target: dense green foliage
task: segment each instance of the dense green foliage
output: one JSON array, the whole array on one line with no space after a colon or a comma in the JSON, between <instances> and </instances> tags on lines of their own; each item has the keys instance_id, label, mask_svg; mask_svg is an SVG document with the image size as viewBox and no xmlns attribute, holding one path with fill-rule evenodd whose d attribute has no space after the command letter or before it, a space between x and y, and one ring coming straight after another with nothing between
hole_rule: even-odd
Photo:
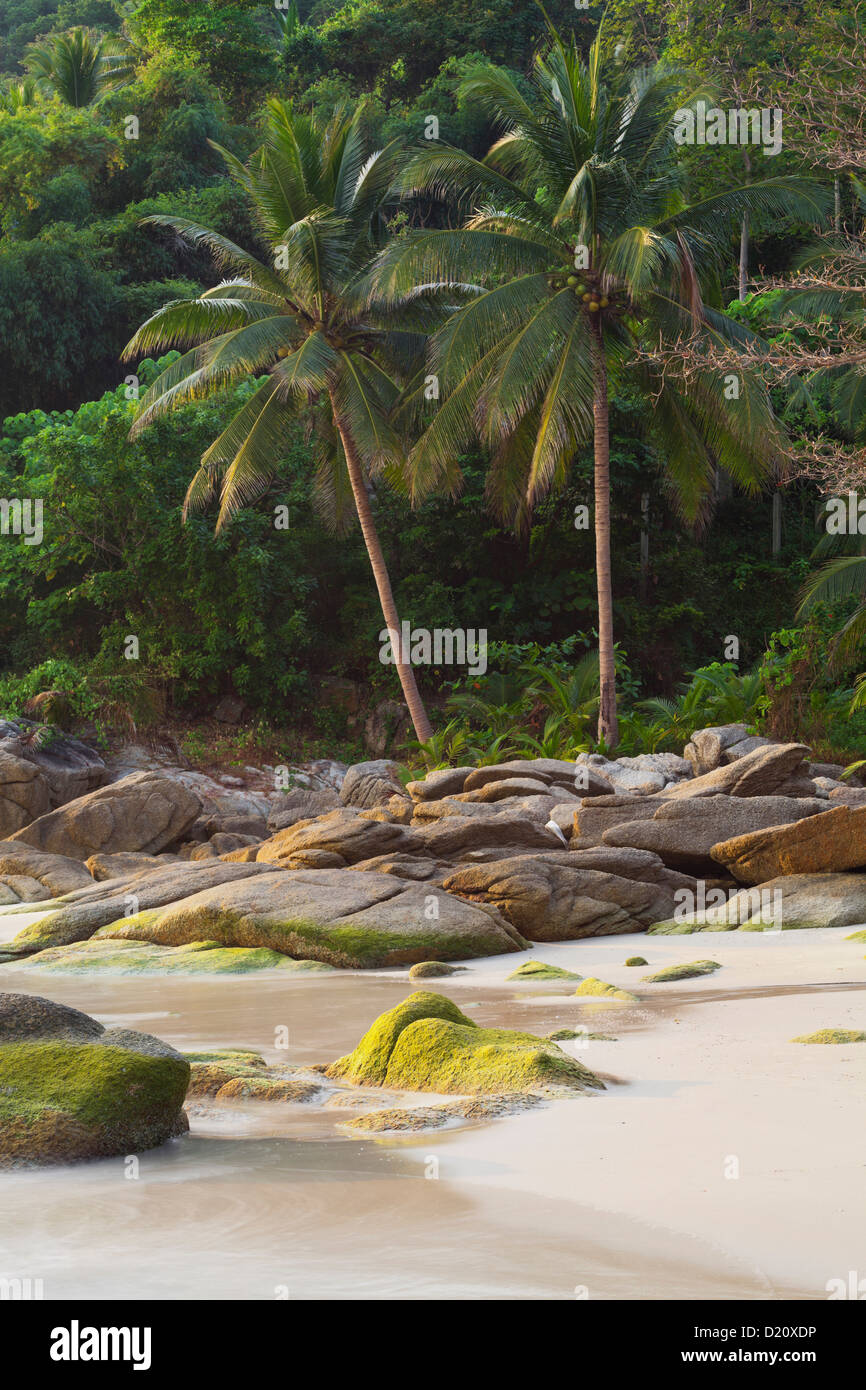
<instances>
[{"instance_id":1,"label":"dense green foliage","mask_svg":"<svg viewBox=\"0 0 866 1390\"><path fill-rule=\"evenodd\" d=\"M503 66L524 94L544 21L536 7L427 0L299 0L297 24L251 0L197 6L175 0L0 0L0 421L0 498L42 497L45 510L44 544L0 536L0 707L8 711L45 688L65 689L82 719L126 709L138 718L207 710L230 689L275 723L324 720L316 692L329 674L359 681L369 699L400 695L393 671L378 660L381 619L357 529L336 541L314 509L313 440L293 425L270 487L215 537L213 513L181 521L182 500L203 453L254 388L244 380L210 403L190 405L130 443L134 407L125 378L136 373L145 389L155 368L121 363L120 351L143 321L171 300L193 298L222 278L209 253L142 218L174 215L207 226L259 257L268 253L214 142L244 161L260 143L265 100L274 96L325 119L340 102L365 99L359 121L369 146L423 143L432 115L441 140L480 158L502 129L466 92L466 74L490 62ZM671 461L650 405L624 374L611 400L612 562L624 751L679 746L693 725L730 717L853 755L866 753L866 713L849 714L863 644L841 654L834 636L859 605L856 591L825 590L797 617L820 526L818 487L800 480L783 489L781 547L773 551L772 496L747 497L719 472L697 528L685 524L663 479ZM489 509L489 450L461 442L462 494L409 505L399 488L376 484L374 504L398 609L415 627L486 627L491 669L475 689L453 668L418 672L442 742L487 758L506 748L570 751L591 740L592 696L581 661L594 648L597 619L592 527L575 528L576 509L592 503L592 448L578 444L560 486L538 503L519 535ZM685 0L636 6L611 0L604 46L609 67L666 56L682 68L682 94L707 81L723 102L767 77L782 60L819 72L836 10L755 0L745 25L738 2L686 8ZM78 27L129 44L130 69L71 105L59 84L36 90L24 81L36 49ZM861 428L862 404L834 382L812 378L808 394L776 385L773 404L796 436L851 442ZM737 305L738 232L730 228L706 299L751 330L808 347L817 340L802 326L792 333L780 322L785 303L776 289ZM794 210L751 220L750 266L771 276L787 276L814 230ZM690 199L716 196L743 177L742 150L686 150L681 165ZM457 226L470 207L426 194L391 202L380 231ZM560 0L547 11L587 51L601 13ZM812 173L829 188L833 175L787 150L775 161L754 155L750 177ZM846 224L863 225L856 184L843 175L839 201ZM123 658L129 634L139 637L140 661ZM279 504L289 506L289 530L273 525ZM860 297L845 322L863 323ZM732 663L725 643L737 636L740 654Z\"/></svg>"}]
</instances>

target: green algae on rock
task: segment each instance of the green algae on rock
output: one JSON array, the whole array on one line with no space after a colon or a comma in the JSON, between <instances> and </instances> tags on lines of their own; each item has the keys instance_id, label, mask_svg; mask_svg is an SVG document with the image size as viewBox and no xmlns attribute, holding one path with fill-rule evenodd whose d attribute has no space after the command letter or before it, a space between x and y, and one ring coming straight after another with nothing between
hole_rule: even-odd
<instances>
[{"instance_id":1,"label":"green algae on rock","mask_svg":"<svg viewBox=\"0 0 866 1390\"><path fill-rule=\"evenodd\" d=\"M582 976L559 967L539 961L531 960L521 965L507 977L507 981L521 980L538 981L563 980L569 981L582 980Z\"/></svg>"},{"instance_id":2,"label":"green algae on rock","mask_svg":"<svg viewBox=\"0 0 866 1390\"><path fill-rule=\"evenodd\" d=\"M124 974L240 975L267 970L298 972L329 972L335 968L323 962L299 960L262 947L224 947L213 941L199 941L176 947L157 946L144 942L108 939L99 936L91 940L48 949L10 963L10 968L37 969L52 974Z\"/></svg>"},{"instance_id":3,"label":"green algae on rock","mask_svg":"<svg viewBox=\"0 0 866 1390\"><path fill-rule=\"evenodd\" d=\"M641 977L643 982L660 983L708 975L721 968L720 963L709 960L698 960L664 968L652 974Z\"/></svg>"},{"instance_id":4,"label":"green algae on rock","mask_svg":"<svg viewBox=\"0 0 866 1390\"><path fill-rule=\"evenodd\" d=\"M342 1122L341 1128L369 1133L396 1133L435 1129L457 1124L463 1121L480 1121L498 1118L521 1111L542 1103L542 1097L531 1093L518 1093L474 1097L432 1106L394 1107L367 1112Z\"/></svg>"},{"instance_id":5,"label":"green algae on rock","mask_svg":"<svg viewBox=\"0 0 866 1390\"><path fill-rule=\"evenodd\" d=\"M156 1147L187 1130L183 1108L191 1067L183 1057L157 1038L123 1029L107 1030L88 1016L33 996L0 995L0 1011L5 1021L0 1030L0 1164L44 1164L123 1155Z\"/></svg>"},{"instance_id":6,"label":"green algae on rock","mask_svg":"<svg viewBox=\"0 0 866 1390\"><path fill-rule=\"evenodd\" d=\"M608 999L614 999L624 1002L639 1002L638 996L628 991L616 987L595 977L587 977L578 987L575 991L575 996L602 997Z\"/></svg>"},{"instance_id":7,"label":"green algae on rock","mask_svg":"<svg viewBox=\"0 0 866 1390\"><path fill-rule=\"evenodd\" d=\"M466 967L452 965L438 961L425 961L417 963L411 967L408 973L409 979L445 977L465 972Z\"/></svg>"},{"instance_id":8,"label":"green algae on rock","mask_svg":"<svg viewBox=\"0 0 866 1390\"><path fill-rule=\"evenodd\" d=\"M866 1042L866 1031L826 1028L807 1035L803 1035L793 1038L791 1042L803 1044L840 1044Z\"/></svg>"},{"instance_id":9,"label":"green algae on rock","mask_svg":"<svg viewBox=\"0 0 866 1390\"><path fill-rule=\"evenodd\" d=\"M325 1072L329 1078L370 1085L383 1085L405 1090L425 1090L471 1094L533 1091L553 1086L581 1091L588 1088L603 1089L603 1083L593 1073L565 1054L549 1040L511 1030L480 1028L450 1000L434 993L417 992L378 1018L351 1053L335 1062Z\"/></svg>"},{"instance_id":10,"label":"green algae on rock","mask_svg":"<svg viewBox=\"0 0 866 1390\"><path fill-rule=\"evenodd\" d=\"M633 956L626 959L624 963L626 967L637 967L646 966L648 963L646 959L641 956Z\"/></svg>"}]
</instances>

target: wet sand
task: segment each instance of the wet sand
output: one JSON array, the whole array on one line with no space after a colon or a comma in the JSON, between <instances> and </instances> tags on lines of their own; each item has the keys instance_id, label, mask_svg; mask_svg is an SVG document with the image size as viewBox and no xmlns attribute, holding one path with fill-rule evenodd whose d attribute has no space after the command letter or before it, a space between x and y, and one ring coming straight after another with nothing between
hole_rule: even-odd
<instances>
[{"instance_id":1,"label":"wet sand","mask_svg":"<svg viewBox=\"0 0 866 1390\"><path fill-rule=\"evenodd\" d=\"M432 1299L827 1298L826 1281L866 1267L863 1097L866 1045L805 1047L788 1040L825 1026L866 1028L866 963L863 946L844 940L852 928L770 934L715 933L670 939L633 935L533 947L530 955L638 992L639 1005L574 998L572 985L510 985L504 978L529 955L471 962L467 973L423 984L451 996L479 1022L546 1031L567 1025L612 1034L619 1040L562 1044L606 1079L608 1090L470 1128L388 1139L351 1138L337 1126L347 1113L308 1106L238 1106L230 1110L193 1109L191 1136L141 1158L138 1178L128 1179L121 1159L74 1168L0 1174L0 1275L43 1278L47 1297ZM34 992L83 1008L104 1022L147 1029L186 1050L235 1046L255 1048L272 1061L308 1063L330 1060L351 1048L374 1017L414 989L403 971L203 979L58 976L0 966L0 989ZM644 985L640 976L668 964L706 957L722 962L721 972L672 985ZM631 953L647 957L646 970L623 966ZM288 1027L288 1051L276 1048L277 1029Z\"/></svg>"}]
</instances>

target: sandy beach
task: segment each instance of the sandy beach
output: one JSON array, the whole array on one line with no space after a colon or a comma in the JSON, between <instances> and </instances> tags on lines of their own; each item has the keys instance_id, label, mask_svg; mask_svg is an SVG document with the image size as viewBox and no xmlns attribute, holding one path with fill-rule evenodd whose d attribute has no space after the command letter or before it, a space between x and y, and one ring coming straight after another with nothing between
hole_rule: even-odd
<instances>
[{"instance_id":1,"label":"sandy beach","mask_svg":"<svg viewBox=\"0 0 866 1390\"><path fill-rule=\"evenodd\" d=\"M465 974L429 982L480 1022L539 1032L568 1026L614 1037L561 1044L605 1079L607 1090L474 1127L361 1140L338 1128L341 1112L308 1106L237 1105L229 1112L192 1114L191 1136L143 1157L138 1182L123 1182L120 1161L0 1176L6 1219L0 1247L4 1267L43 1272L55 1296L273 1298L271 1286L290 1287L289 1297L827 1299L829 1282L866 1267L862 1101L866 1045L800 1046L790 1039L825 1027L862 1028L866 1017L866 959L847 928L765 934L732 932L666 938L636 934L533 947L530 953L472 962ZM104 1022L148 1029L182 1049L243 1046L298 1064L327 1061L352 1047L371 1020L415 988L403 971L341 972L313 978L174 979L57 975L0 966L0 989L33 992L86 1010ZM572 984L509 984L505 977L530 957L599 978L639 994L639 1004L574 998ZM709 958L723 966L713 975L672 984L643 984L639 977L667 965ZM22 928L27 914L0 914L0 938ZM275 1028L289 1027L289 1054L274 1048ZM635 953L647 958L646 969L623 965Z\"/></svg>"}]
</instances>

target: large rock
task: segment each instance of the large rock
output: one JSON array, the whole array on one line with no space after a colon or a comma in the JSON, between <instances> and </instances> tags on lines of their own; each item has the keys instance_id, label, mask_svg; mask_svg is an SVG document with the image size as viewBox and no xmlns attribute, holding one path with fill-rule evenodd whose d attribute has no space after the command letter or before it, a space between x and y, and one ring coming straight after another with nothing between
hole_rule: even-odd
<instances>
[{"instance_id":1,"label":"large rock","mask_svg":"<svg viewBox=\"0 0 866 1390\"><path fill-rule=\"evenodd\" d=\"M711 851L715 845L736 835L800 820L826 810L826 803L816 798L756 797L715 796L677 801L653 798L655 810L652 818L621 823L603 831L603 844L611 846L630 846L652 851L671 867L697 873L714 870Z\"/></svg>"},{"instance_id":2,"label":"large rock","mask_svg":"<svg viewBox=\"0 0 866 1390\"><path fill-rule=\"evenodd\" d=\"M293 973L322 973L333 968L323 963L304 960L298 961L280 953L263 948L224 948L211 941L196 942L180 947L165 947L137 941L97 938L65 946L50 948L18 961L7 962L6 969L10 971L22 970L64 975L133 975L236 976L275 970Z\"/></svg>"},{"instance_id":3,"label":"large rock","mask_svg":"<svg viewBox=\"0 0 866 1390\"><path fill-rule=\"evenodd\" d=\"M866 922L866 875L854 873L798 874L776 878L757 886L741 889L724 903L689 912L678 912L675 917L653 925L649 932L656 934L687 934L699 931L724 931L728 930L763 931L852 926Z\"/></svg>"},{"instance_id":4,"label":"large rock","mask_svg":"<svg viewBox=\"0 0 866 1390\"><path fill-rule=\"evenodd\" d=\"M92 883L90 887L77 889L57 900L53 909L0 948L0 958L13 959L52 947L61 946L88 939L101 927L144 910L157 908L191 895L205 888L274 871L270 866L253 863L227 863L218 859L199 863L173 862L158 870L148 870L123 879Z\"/></svg>"},{"instance_id":5,"label":"large rock","mask_svg":"<svg viewBox=\"0 0 866 1390\"><path fill-rule=\"evenodd\" d=\"M342 803L347 806L365 809L385 805L392 796L405 794L397 765L390 761L381 759L356 764L349 767L339 793Z\"/></svg>"},{"instance_id":6,"label":"large rock","mask_svg":"<svg viewBox=\"0 0 866 1390\"><path fill-rule=\"evenodd\" d=\"M749 737L748 727L742 723L708 727L694 732L684 749L683 758L688 761L695 777L699 777L723 765L725 751Z\"/></svg>"},{"instance_id":7,"label":"large rock","mask_svg":"<svg viewBox=\"0 0 866 1390\"><path fill-rule=\"evenodd\" d=\"M759 884L782 875L839 872L866 866L866 805L857 808L842 805L791 824L773 826L724 840L713 847L710 856L743 883Z\"/></svg>"},{"instance_id":8,"label":"large rock","mask_svg":"<svg viewBox=\"0 0 866 1390\"><path fill-rule=\"evenodd\" d=\"M584 754L579 754L578 761L585 769L604 779L608 789L607 794L624 794L650 795L662 790L672 779L658 766L633 758L610 760L599 754Z\"/></svg>"},{"instance_id":9,"label":"large rock","mask_svg":"<svg viewBox=\"0 0 866 1390\"><path fill-rule=\"evenodd\" d=\"M92 880L87 868L78 860L55 854L45 853L30 846L13 841L2 841L0 845L0 881L6 881L17 876L25 876L38 884L41 890L37 901L60 896L81 887L89 887Z\"/></svg>"},{"instance_id":10,"label":"large rock","mask_svg":"<svg viewBox=\"0 0 866 1390\"><path fill-rule=\"evenodd\" d=\"M52 729L27 720L0 721L0 755L31 764L47 791L48 803L39 815L75 799L105 784L108 779L108 771L102 759L95 749L77 739L63 735ZM0 769L0 784L5 780Z\"/></svg>"},{"instance_id":11,"label":"large rock","mask_svg":"<svg viewBox=\"0 0 866 1390\"><path fill-rule=\"evenodd\" d=\"M340 967L365 968L412 964L426 959L455 960L527 949L524 940L498 913L459 900L428 884L408 883L391 875L326 869L288 873L279 871L201 892L158 911L151 911L116 922L100 931L99 936L174 946L206 940L226 946L263 947L300 959L317 960Z\"/></svg>"},{"instance_id":12,"label":"large rock","mask_svg":"<svg viewBox=\"0 0 866 1390\"><path fill-rule=\"evenodd\" d=\"M314 818L339 808L342 804L338 793L332 787L319 790L296 789L286 793L276 805L267 820L267 830L272 834L291 827L300 821Z\"/></svg>"},{"instance_id":13,"label":"large rock","mask_svg":"<svg viewBox=\"0 0 866 1390\"><path fill-rule=\"evenodd\" d=\"M611 789L606 779L587 764L583 764L582 755L576 762L554 759L517 759L498 764L487 765L473 770L465 780L463 792L475 791L494 782L522 778L529 778L544 783L552 789L561 788L583 796L608 794Z\"/></svg>"},{"instance_id":14,"label":"large rock","mask_svg":"<svg viewBox=\"0 0 866 1390\"><path fill-rule=\"evenodd\" d=\"M574 810L573 821L572 848L585 848L601 844L606 831L622 824L630 824L637 820L652 819L661 803L657 798L627 794L600 797L582 801L579 807Z\"/></svg>"},{"instance_id":15,"label":"large rock","mask_svg":"<svg viewBox=\"0 0 866 1390\"><path fill-rule=\"evenodd\" d=\"M626 876L604 870L604 856L597 857L598 867L582 864L578 853L565 850L549 854L517 857L463 867L443 881L445 890L468 900L494 906L526 939L537 941L573 940L583 937L645 930L652 923L675 912L675 892L683 886L694 887L694 881L666 870L654 856L644 856L642 866L647 879ZM629 866L634 874L640 871L635 862Z\"/></svg>"},{"instance_id":16,"label":"large rock","mask_svg":"<svg viewBox=\"0 0 866 1390\"><path fill-rule=\"evenodd\" d=\"M670 799L693 799L716 796L720 794L741 798L790 794L797 796L814 796L814 787L806 775L806 758L810 750L805 744L769 744L757 748L733 762L722 765L698 777L668 787L660 794Z\"/></svg>"},{"instance_id":17,"label":"large rock","mask_svg":"<svg viewBox=\"0 0 866 1390\"><path fill-rule=\"evenodd\" d=\"M411 781L406 785L406 790L414 800L421 801L437 800L463 791L466 779L475 769L471 767L443 768L431 772L422 780Z\"/></svg>"},{"instance_id":18,"label":"large rock","mask_svg":"<svg viewBox=\"0 0 866 1390\"><path fill-rule=\"evenodd\" d=\"M101 788L41 817L9 838L29 844L40 850L84 861L96 852L110 853L132 851L155 854L183 836L199 815L202 807L198 796L176 781L155 773L142 772Z\"/></svg>"},{"instance_id":19,"label":"large rock","mask_svg":"<svg viewBox=\"0 0 866 1390\"><path fill-rule=\"evenodd\" d=\"M33 763L8 751L8 747L0 744L0 836L6 837L16 832L51 809L50 793L47 781Z\"/></svg>"},{"instance_id":20,"label":"large rock","mask_svg":"<svg viewBox=\"0 0 866 1390\"><path fill-rule=\"evenodd\" d=\"M486 814L465 816L455 815L415 828L424 855L435 859L462 860L479 850L518 853L528 850L552 850L562 846L558 836L543 824L522 814L503 811L496 812L485 807Z\"/></svg>"},{"instance_id":21,"label":"large rock","mask_svg":"<svg viewBox=\"0 0 866 1390\"><path fill-rule=\"evenodd\" d=\"M522 1092L566 1088L572 1090L605 1089L600 1079L548 1039L504 1029L482 1029L462 1013L454 1003L442 995L418 991L378 1018L351 1053L335 1062L325 1073L331 1078L366 1085L386 1086L404 1090L470 1094Z\"/></svg>"},{"instance_id":22,"label":"large rock","mask_svg":"<svg viewBox=\"0 0 866 1390\"><path fill-rule=\"evenodd\" d=\"M190 1076L190 1064L170 1047L152 1036L119 1029L106 1031L100 1023L74 1010L31 995L0 995L0 1165L32 1165L125 1155L159 1146L189 1128L182 1108Z\"/></svg>"},{"instance_id":23,"label":"large rock","mask_svg":"<svg viewBox=\"0 0 866 1390\"><path fill-rule=\"evenodd\" d=\"M312 852L325 853L336 857L330 867L340 867L388 852L409 851L422 847L422 842L413 830L388 820L375 819L349 807L344 807L311 820L302 821L287 829L278 832L259 847L256 854L257 861L292 868L302 868L301 861Z\"/></svg>"}]
</instances>

